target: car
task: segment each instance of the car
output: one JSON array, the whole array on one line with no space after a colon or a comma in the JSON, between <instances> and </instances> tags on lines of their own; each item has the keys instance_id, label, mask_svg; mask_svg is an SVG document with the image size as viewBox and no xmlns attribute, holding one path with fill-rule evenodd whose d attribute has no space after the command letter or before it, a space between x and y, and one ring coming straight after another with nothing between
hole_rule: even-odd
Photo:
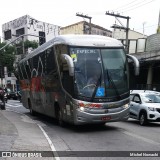
<instances>
[{"instance_id":1,"label":"car","mask_svg":"<svg viewBox=\"0 0 160 160\"><path fill-rule=\"evenodd\" d=\"M130 114L130 118L136 119L139 120L140 125L145 126L143 125L147 125L150 122L160 122L160 92L147 90L132 90L134 91L130 91L130 111L129 109Z\"/></svg>"},{"instance_id":2,"label":"car","mask_svg":"<svg viewBox=\"0 0 160 160\"><path fill-rule=\"evenodd\" d=\"M17 100L18 98L17 92L11 91L9 92L8 93L8 99L10 99Z\"/></svg>"}]
</instances>

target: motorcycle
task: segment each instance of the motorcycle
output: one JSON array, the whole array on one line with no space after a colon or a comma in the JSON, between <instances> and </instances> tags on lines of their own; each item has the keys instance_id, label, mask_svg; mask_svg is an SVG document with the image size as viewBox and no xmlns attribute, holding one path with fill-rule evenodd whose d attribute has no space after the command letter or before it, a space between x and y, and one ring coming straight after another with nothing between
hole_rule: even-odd
<instances>
[{"instance_id":1,"label":"motorcycle","mask_svg":"<svg viewBox=\"0 0 160 160\"><path fill-rule=\"evenodd\" d=\"M4 98L5 103L7 103L8 99L8 95L5 91Z\"/></svg>"}]
</instances>

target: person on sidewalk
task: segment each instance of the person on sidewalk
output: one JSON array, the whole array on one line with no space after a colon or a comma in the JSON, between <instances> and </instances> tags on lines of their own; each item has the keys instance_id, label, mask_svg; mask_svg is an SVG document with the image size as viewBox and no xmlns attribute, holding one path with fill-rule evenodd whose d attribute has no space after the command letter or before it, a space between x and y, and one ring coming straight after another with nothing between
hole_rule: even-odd
<instances>
[{"instance_id":1,"label":"person on sidewalk","mask_svg":"<svg viewBox=\"0 0 160 160\"><path fill-rule=\"evenodd\" d=\"M1 109L5 110L5 104L4 93L5 93L3 88L1 86L0 89L0 98L1 102L0 105Z\"/></svg>"}]
</instances>

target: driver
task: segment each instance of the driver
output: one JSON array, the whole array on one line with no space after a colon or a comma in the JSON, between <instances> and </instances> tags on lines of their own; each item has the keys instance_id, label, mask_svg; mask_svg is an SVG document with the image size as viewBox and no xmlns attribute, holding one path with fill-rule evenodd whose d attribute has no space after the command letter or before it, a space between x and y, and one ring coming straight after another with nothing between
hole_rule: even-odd
<instances>
[{"instance_id":1,"label":"driver","mask_svg":"<svg viewBox=\"0 0 160 160\"><path fill-rule=\"evenodd\" d=\"M98 76L99 75L95 74L93 76L88 79L87 85L94 84L96 86L98 80Z\"/></svg>"}]
</instances>

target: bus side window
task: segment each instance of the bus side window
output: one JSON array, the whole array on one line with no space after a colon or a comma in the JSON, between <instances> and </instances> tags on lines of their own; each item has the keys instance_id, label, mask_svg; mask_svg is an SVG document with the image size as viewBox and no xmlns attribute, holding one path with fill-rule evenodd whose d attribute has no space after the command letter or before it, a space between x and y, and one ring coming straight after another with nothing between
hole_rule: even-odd
<instances>
[{"instance_id":1,"label":"bus side window","mask_svg":"<svg viewBox=\"0 0 160 160\"><path fill-rule=\"evenodd\" d=\"M24 79L28 79L26 71L24 61L21 66L22 72L23 73L23 77Z\"/></svg>"},{"instance_id":2,"label":"bus side window","mask_svg":"<svg viewBox=\"0 0 160 160\"><path fill-rule=\"evenodd\" d=\"M38 56L34 56L32 60L32 68L31 77L37 77L37 73L38 61Z\"/></svg>"},{"instance_id":3,"label":"bus side window","mask_svg":"<svg viewBox=\"0 0 160 160\"><path fill-rule=\"evenodd\" d=\"M49 48L48 50L47 48L46 55L46 74L49 75L53 75L56 70L56 64L54 54L53 48Z\"/></svg>"},{"instance_id":4,"label":"bus side window","mask_svg":"<svg viewBox=\"0 0 160 160\"><path fill-rule=\"evenodd\" d=\"M31 73L29 60L28 60L25 65L25 67L29 80L31 77Z\"/></svg>"},{"instance_id":5,"label":"bus side window","mask_svg":"<svg viewBox=\"0 0 160 160\"><path fill-rule=\"evenodd\" d=\"M20 80L24 79L23 78L23 76L21 68L21 63L18 67L19 75Z\"/></svg>"}]
</instances>

